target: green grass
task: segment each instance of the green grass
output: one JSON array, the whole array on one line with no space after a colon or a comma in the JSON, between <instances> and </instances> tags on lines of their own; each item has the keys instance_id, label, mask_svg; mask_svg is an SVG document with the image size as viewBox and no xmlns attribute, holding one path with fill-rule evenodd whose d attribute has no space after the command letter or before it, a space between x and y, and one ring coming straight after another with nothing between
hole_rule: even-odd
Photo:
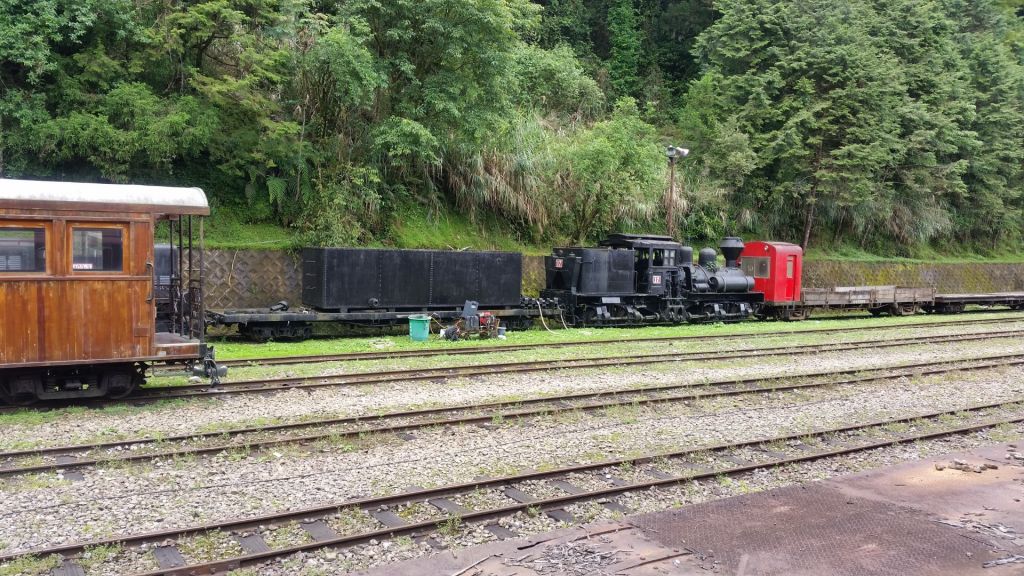
<instances>
[{"instance_id":1,"label":"green grass","mask_svg":"<svg viewBox=\"0 0 1024 576\"><path fill-rule=\"evenodd\" d=\"M409 206L401 209L394 225L393 246L401 248L436 248L490 250L502 250L520 252L526 254L549 254L550 246L537 246L516 237L506 224L491 216L482 216L478 222L473 222L465 216L455 211L443 211L435 213L420 207Z\"/></svg>"},{"instance_id":2,"label":"green grass","mask_svg":"<svg viewBox=\"0 0 1024 576\"><path fill-rule=\"evenodd\" d=\"M427 342L413 342L406 336L386 336L382 337L317 339L300 342L271 342L259 344L231 341L215 341L218 359L235 359L391 351L434 349L441 350L481 347L496 347L523 344L550 344L664 337L699 336L722 336L740 334L797 334L801 331L832 328L862 329L867 330L884 326L913 326L948 321L957 317L920 315L911 318L865 317L807 321L794 323L772 322L749 322L733 324L718 324L663 326L641 328L559 329L550 332L540 329L509 333L507 341L475 339L451 342L432 337ZM1004 312L995 312L988 314L972 314L970 319L1002 318L1009 319L1024 319L1023 315Z\"/></svg>"},{"instance_id":3,"label":"green grass","mask_svg":"<svg viewBox=\"0 0 1024 576\"><path fill-rule=\"evenodd\" d=\"M35 556L26 556L0 566L0 576L23 576L47 574L56 567L60 565L60 556L56 555L52 555L42 558Z\"/></svg>"},{"instance_id":4,"label":"green grass","mask_svg":"<svg viewBox=\"0 0 1024 576\"><path fill-rule=\"evenodd\" d=\"M213 249L287 249L299 247L301 242L296 231L279 225L266 223L245 223L238 220L229 212L221 211L216 211L205 223L205 247Z\"/></svg>"}]
</instances>

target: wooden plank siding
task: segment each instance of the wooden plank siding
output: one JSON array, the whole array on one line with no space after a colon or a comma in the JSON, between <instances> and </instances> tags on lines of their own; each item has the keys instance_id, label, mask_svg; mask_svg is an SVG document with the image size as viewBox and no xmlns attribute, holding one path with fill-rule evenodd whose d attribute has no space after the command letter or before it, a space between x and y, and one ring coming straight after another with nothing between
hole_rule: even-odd
<instances>
[{"instance_id":1,"label":"wooden plank siding","mask_svg":"<svg viewBox=\"0 0 1024 576\"><path fill-rule=\"evenodd\" d=\"M0 367L7 368L27 365L133 361L155 357L155 303L147 300L152 293L152 268L147 264L153 261L153 214L134 212L113 213L60 210L36 210L20 208L0 208L0 227L15 225L19 222L42 222L46 227L46 271L42 273L0 273ZM72 228L77 225L92 228L118 228L122 230L123 255L121 272L72 270Z\"/></svg>"}]
</instances>

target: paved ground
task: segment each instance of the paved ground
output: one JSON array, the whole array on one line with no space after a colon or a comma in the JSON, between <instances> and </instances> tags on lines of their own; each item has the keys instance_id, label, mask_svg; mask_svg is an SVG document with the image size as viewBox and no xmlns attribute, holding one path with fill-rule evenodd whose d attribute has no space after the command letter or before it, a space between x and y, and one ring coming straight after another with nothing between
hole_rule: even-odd
<instances>
[{"instance_id":1,"label":"paved ground","mask_svg":"<svg viewBox=\"0 0 1024 576\"><path fill-rule=\"evenodd\" d=\"M684 507L662 513L634 516L617 523L604 523L449 552L367 572L368 576L417 576L431 574L459 576L614 575L618 576L735 574L739 575L818 576L924 575L995 576L1024 573L1024 461L1006 455L1024 449L1024 443L1001 445L927 461L919 461L842 478ZM953 469L954 460L964 461L972 470ZM998 467L975 472L987 463Z\"/></svg>"}]
</instances>

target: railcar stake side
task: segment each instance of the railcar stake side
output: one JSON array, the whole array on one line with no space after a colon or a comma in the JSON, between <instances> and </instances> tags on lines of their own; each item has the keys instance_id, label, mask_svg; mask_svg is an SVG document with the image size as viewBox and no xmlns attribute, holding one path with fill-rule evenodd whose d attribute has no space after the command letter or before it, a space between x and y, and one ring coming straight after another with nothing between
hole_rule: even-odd
<instances>
[{"instance_id":1,"label":"railcar stake side","mask_svg":"<svg viewBox=\"0 0 1024 576\"><path fill-rule=\"evenodd\" d=\"M204 336L202 217L210 213L205 194L197 188L94 184L0 179L0 398L19 405L41 399L61 399L127 395L144 382L146 366L155 361L191 364L195 373L218 379L226 372L216 365ZM171 251L161 254L171 270L161 282L156 277L155 231L161 222L169 237Z\"/></svg>"}]
</instances>

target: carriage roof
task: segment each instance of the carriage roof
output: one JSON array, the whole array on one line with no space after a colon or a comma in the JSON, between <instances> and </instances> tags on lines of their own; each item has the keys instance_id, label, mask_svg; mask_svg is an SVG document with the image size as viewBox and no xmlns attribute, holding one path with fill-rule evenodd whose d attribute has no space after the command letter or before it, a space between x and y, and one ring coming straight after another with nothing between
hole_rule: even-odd
<instances>
[{"instance_id":1,"label":"carriage roof","mask_svg":"<svg viewBox=\"0 0 1024 576\"><path fill-rule=\"evenodd\" d=\"M0 179L0 208L42 208L60 209L65 208L106 212L146 212L176 215L209 215L209 207L205 193L198 188L66 182L29 180Z\"/></svg>"}]
</instances>

